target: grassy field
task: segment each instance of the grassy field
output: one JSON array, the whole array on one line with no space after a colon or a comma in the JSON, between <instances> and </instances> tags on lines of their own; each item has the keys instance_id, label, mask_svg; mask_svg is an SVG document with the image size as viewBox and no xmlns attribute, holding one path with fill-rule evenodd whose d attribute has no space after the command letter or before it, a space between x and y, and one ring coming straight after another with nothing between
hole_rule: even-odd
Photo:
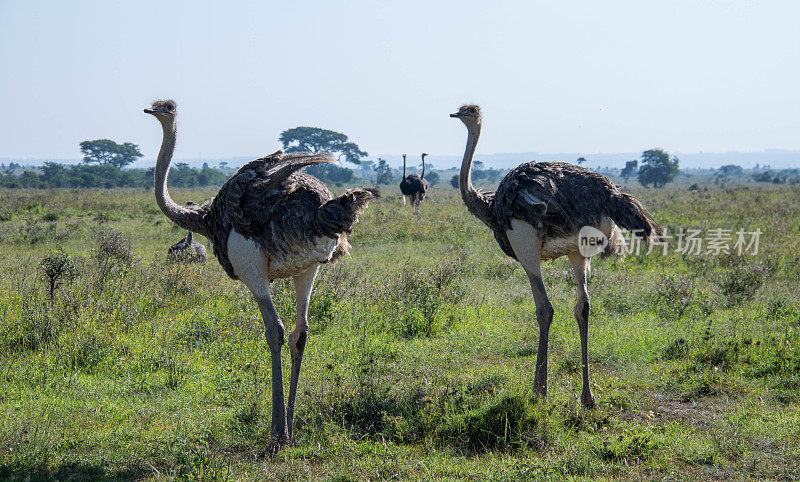
<instances>
[{"instance_id":1,"label":"grassy field","mask_svg":"<svg viewBox=\"0 0 800 482\"><path fill-rule=\"evenodd\" d=\"M229 280L215 260L203 265L166 264L165 249L184 235L159 212L150 190L3 191L0 199L0 479L188 478L193 479L391 479L672 478L797 478L800 461L800 245L800 191L787 187L715 189L695 194L682 189L632 190L670 232L678 228L762 230L758 255L700 255L658 252L594 261L589 290L592 300L589 355L597 409L580 408L580 344L573 314L574 286L567 260L545 263L545 282L556 311L551 332L549 398L540 401L531 394L538 332L528 280L517 263L503 256L489 231L469 214L450 186L435 188L416 218L391 189L367 210L352 237L352 257L321 270L312 299L309 340L298 392L298 444L273 455L261 455L269 442L269 355L256 305L242 284ZM271 287L278 311L290 330L294 307L292 283L277 280ZM46 284L40 263L49 256L51 273L68 259L62 283ZM212 191L174 191L177 202L207 200Z\"/></svg>"}]
</instances>

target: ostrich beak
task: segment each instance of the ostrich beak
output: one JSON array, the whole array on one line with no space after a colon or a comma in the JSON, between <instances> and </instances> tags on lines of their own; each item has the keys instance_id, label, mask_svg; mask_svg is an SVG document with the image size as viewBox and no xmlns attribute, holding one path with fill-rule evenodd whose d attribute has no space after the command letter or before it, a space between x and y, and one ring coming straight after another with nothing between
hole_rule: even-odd
<instances>
[{"instance_id":1,"label":"ostrich beak","mask_svg":"<svg viewBox=\"0 0 800 482\"><path fill-rule=\"evenodd\" d=\"M450 114L451 119L452 118L457 118L461 116L461 115L460 111L459 113L456 113Z\"/></svg>"},{"instance_id":2,"label":"ostrich beak","mask_svg":"<svg viewBox=\"0 0 800 482\"><path fill-rule=\"evenodd\" d=\"M154 110L145 108L143 111L144 113L151 114L155 114L156 112Z\"/></svg>"}]
</instances>

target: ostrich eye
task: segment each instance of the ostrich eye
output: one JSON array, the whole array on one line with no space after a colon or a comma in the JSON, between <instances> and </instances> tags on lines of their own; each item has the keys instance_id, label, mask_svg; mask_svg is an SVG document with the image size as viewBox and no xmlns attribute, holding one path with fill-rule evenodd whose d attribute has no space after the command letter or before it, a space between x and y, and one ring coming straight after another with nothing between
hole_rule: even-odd
<instances>
[{"instance_id":1,"label":"ostrich eye","mask_svg":"<svg viewBox=\"0 0 800 482\"><path fill-rule=\"evenodd\" d=\"M470 113L474 114L476 112L474 108L470 108L469 111Z\"/></svg>"}]
</instances>

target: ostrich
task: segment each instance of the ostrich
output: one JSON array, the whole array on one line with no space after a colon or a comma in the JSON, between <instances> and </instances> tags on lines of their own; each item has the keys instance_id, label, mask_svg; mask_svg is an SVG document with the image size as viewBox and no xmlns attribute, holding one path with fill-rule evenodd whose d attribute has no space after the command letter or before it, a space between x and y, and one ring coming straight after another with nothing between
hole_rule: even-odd
<instances>
[{"instance_id":1,"label":"ostrich","mask_svg":"<svg viewBox=\"0 0 800 482\"><path fill-rule=\"evenodd\" d=\"M223 185L215 198L199 207L181 207L172 200L167 189L167 178L176 140L176 103L171 100L158 100L143 112L156 116L162 125L163 137L155 168L155 195L158 206L167 217L184 229L202 234L212 240L215 255L230 278L241 280L254 295L265 325L266 340L271 352L272 392L271 447L276 450L285 444L294 442L293 423L294 404L302 359L308 336L307 314L312 287L319 265L335 261L349 250L348 236L356 223L358 213L364 209L370 199L379 195L376 189L352 189L336 199L324 184L312 176L297 171L306 166L335 161L326 154L284 154L280 151L245 164ZM291 364L289 395L285 406L280 352L285 341L285 329L271 301L269 285L273 279L292 277L295 285L297 309L296 325L288 335Z\"/></svg>"},{"instance_id":2,"label":"ostrich","mask_svg":"<svg viewBox=\"0 0 800 482\"><path fill-rule=\"evenodd\" d=\"M193 235L192 231L187 231L187 235L168 249L167 258L168 261L175 261L184 260L190 262L205 262L207 259L206 249L201 243L193 241Z\"/></svg>"},{"instance_id":3,"label":"ostrich","mask_svg":"<svg viewBox=\"0 0 800 482\"><path fill-rule=\"evenodd\" d=\"M608 178L578 166L559 162L523 163L507 174L494 193L483 193L474 188L471 181L471 164L481 129L482 116L478 105L466 105L450 116L461 120L467 128L468 136L459 179L462 198L469 211L490 228L504 253L521 263L530 281L536 306L535 313L540 332L534 381L534 391L544 397L547 391L547 355L549 331L554 312L543 283L540 265L541 261L567 256L571 262L577 286L577 302L573 311L580 331L583 385L581 401L585 407L594 407L594 398L589 387L588 343L589 298L585 281L590 261L579 248L579 231L586 226L599 230L608 242L606 252L622 249L624 242L616 224L647 240L660 234L660 228L641 204L630 195L620 192Z\"/></svg>"},{"instance_id":4,"label":"ostrich","mask_svg":"<svg viewBox=\"0 0 800 482\"><path fill-rule=\"evenodd\" d=\"M400 184L400 190L404 197L403 199L405 205L405 197L408 197L415 213L419 213L419 204L424 198L427 190L428 182L424 179L425 167L425 158L428 154L423 152L422 157L422 175L412 174L406 176L406 154L403 154L404 163L403 178Z\"/></svg>"}]
</instances>

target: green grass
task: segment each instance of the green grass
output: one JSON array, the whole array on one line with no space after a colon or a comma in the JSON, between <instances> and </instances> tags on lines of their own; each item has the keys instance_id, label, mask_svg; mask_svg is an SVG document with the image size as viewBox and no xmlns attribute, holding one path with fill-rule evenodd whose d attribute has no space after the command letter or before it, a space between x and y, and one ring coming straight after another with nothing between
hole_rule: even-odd
<instances>
[{"instance_id":1,"label":"green grass","mask_svg":"<svg viewBox=\"0 0 800 482\"><path fill-rule=\"evenodd\" d=\"M757 256L632 255L618 260L594 260L589 290L592 298L589 357L597 409L580 408L580 345L572 308L576 296L568 262L561 260L544 264L545 282L556 312L551 333L549 395L542 401L531 393L538 333L528 281L518 264L503 256L488 230L467 212L454 189L437 186L422 206L422 217L413 216L394 190L370 206L352 235L352 256L320 271L310 307L310 335L299 386L297 413L298 444L273 455L262 455L269 442L270 393L269 355L256 305L242 284L229 280L216 262L189 266L165 263L166 248L184 234L159 212L149 190L7 191L0 193L0 426L0 479L177 478L202 479L502 479L623 477L702 479L717 477L792 478L800 461L800 298L796 289L800 278L800 192L787 187L743 188L691 193L679 188L633 191L670 232L680 228L762 230ZM279 280L272 285L273 300L289 330L295 316L292 283ZM65 255L75 276L58 285L45 282L40 262L51 269ZM177 202L206 200L213 191L176 191Z\"/></svg>"}]
</instances>

